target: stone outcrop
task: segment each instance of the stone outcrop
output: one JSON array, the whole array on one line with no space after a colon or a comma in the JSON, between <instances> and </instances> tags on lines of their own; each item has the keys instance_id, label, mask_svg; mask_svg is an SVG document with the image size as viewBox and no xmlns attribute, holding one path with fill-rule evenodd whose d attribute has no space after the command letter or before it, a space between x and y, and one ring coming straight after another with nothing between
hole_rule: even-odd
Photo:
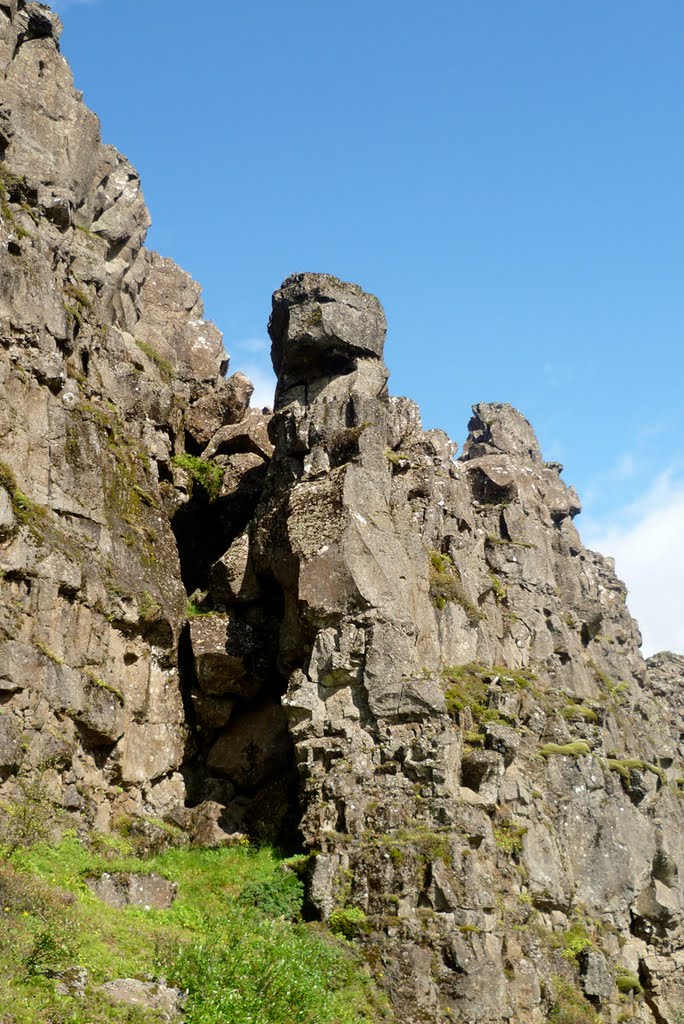
<instances>
[{"instance_id":1,"label":"stone outcrop","mask_svg":"<svg viewBox=\"0 0 684 1024\"><path fill-rule=\"evenodd\" d=\"M198 286L174 264L142 247L149 220L137 175L126 159L100 142L97 119L83 106L58 47L60 22L44 5L16 0L0 6L0 200L0 798L12 798L22 775L36 777L82 827L108 828L161 816L207 846L239 841L241 832L297 845L307 853L308 913L341 924L362 943L405 1023L591 1021L678 1024L684 1004L684 657L663 653L643 663L639 633L610 560L584 548L574 524L581 505L557 463L545 462L530 424L508 404L478 403L462 452L441 430L423 431L415 403L389 395L383 353L387 323L378 299L327 274L296 274L275 291L269 328L278 383L273 415L249 409L251 384L240 372L226 379L227 360L217 329L204 320ZM115 901L151 903L134 878L98 879Z\"/></svg>"},{"instance_id":2,"label":"stone outcrop","mask_svg":"<svg viewBox=\"0 0 684 1024\"><path fill-rule=\"evenodd\" d=\"M651 662L652 681L637 648L641 639L610 561L584 548L573 524L580 502L560 478L561 466L544 462L530 424L509 405L477 404L462 455L441 431L423 432L414 403L387 397L382 350L385 320L376 299L334 279L297 274L275 294L270 328L279 380L271 432L276 449L250 532L250 558L258 581L275 581L283 596L278 665L287 685L284 698L300 776L303 841L318 852L312 862L309 898L324 918L346 905L366 914L366 941L380 958L394 1003L405 1020L540 1021L570 998L566 986L607 1014L620 1000L618 981L631 971L647 994L634 1009L635 1019L671 1020L681 1002L682 904L681 725L673 683L682 666L661 657Z\"/></svg>"},{"instance_id":3,"label":"stone outcrop","mask_svg":"<svg viewBox=\"0 0 684 1024\"><path fill-rule=\"evenodd\" d=\"M204 545L186 539L185 519L199 521L198 537L217 525L207 495L226 476L238 491L246 459L255 478L269 456L263 416L253 413L228 450L221 439L245 417L253 387L242 373L226 379L227 359L217 328L204 320L199 287L172 262L142 247L149 220L136 172L122 155L101 143L97 118L84 106L59 47L60 21L47 7L21 0L0 6L0 79L2 83L2 136L0 252L0 689L0 776L10 794L15 773L43 771L57 800L105 829L115 817L145 811L163 813L183 803L186 787L180 771L187 756L189 732L176 655L187 615L180 559L191 566L206 558ZM207 477L202 452L217 434L212 478ZM221 548L232 539L217 529ZM252 435L261 439L255 456Z\"/></svg>"}]
</instances>

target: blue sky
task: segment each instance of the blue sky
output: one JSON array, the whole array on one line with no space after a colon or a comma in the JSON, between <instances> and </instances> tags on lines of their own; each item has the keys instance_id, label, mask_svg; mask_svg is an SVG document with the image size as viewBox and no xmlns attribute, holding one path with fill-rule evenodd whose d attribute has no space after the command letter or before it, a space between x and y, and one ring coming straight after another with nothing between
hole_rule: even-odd
<instances>
[{"instance_id":1,"label":"blue sky","mask_svg":"<svg viewBox=\"0 0 684 1024\"><path fill-rule=\"evenodd\" d=\"M207 314L221 327L232 364L268 387L267 321L272 290L291 272L316 269L358 282L381 297L390 322L386 354L392 391L418 400L426 427L441 426L462 443L473 401L510 401L532 420L547 458L562 461L586 508L578 524L585 540L618 557L618 571L630 583L632 608L643 624L647 651L667 646L684 651L684 412L682 404L684 295L684 6L680 0L577 0L564 4L538 0L350 0L335 4L311 0L220 0L195 6L177 0L62 0L63 47L87 102L101 117L104 139L123 150L140 172L154 223L147 242L188 269L204 287Z\"/></svg>"}]
</instances>

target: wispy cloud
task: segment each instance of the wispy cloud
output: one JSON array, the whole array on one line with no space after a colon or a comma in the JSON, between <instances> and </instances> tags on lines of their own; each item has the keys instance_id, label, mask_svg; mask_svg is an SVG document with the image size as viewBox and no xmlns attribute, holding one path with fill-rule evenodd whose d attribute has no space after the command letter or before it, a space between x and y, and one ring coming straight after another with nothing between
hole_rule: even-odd
<instances>
[{"instance_id":1,"label":"wispy cloud","mask_svg":"<svg viewBox=\"0 0 684 1024\"><path fill-rule=\"evenodd\" d=\"M582 535L590 547L615 558L617 572L630 589L628 603L631 612L639 622L643 637L643 649L646 656L664 648L684 653L684 494L684 477L672 470L660 474L641 498L616 513L609 521L586 523Z\"/></svg>"},{"instance_id":2,"label":"wispy cloud","mask_svg":"<svg viewBox=\"0 0 684 1024\"><path fill-rule=\"evenodd\" d=\"M252 337L232 342L232 349L241 352L256 354L266 353L270 347L270 342L262 337Z\"/></svg>"},{"instance_id":3,"label":"wispy cloud","mask_svg":"<svg viewBox=\"0 0 684 1024\"><path fill-rule=\"evenodd\" d=\"M612 477L619 480L623 480L633 476L636 470L636 463L633 455L628 452L619 457L611 472Z\"/></svg>"}]
</instances>

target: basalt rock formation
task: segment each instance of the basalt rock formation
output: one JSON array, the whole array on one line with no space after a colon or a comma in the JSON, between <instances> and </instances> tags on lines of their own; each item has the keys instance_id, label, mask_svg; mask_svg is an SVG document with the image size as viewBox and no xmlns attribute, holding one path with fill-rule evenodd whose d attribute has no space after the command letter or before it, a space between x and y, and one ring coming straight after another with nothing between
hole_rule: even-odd
<instances>
[{"instance_id":1,"label":"basalt rock formation","mask_svg":"<svg viewBox=\"0 0 684 1024\"><path fill-rule=\"evenodd\" d=\"M278 383L273 414L248 409L251 385L240 373L225 380L226 360L217 329L203 320L198 288L181 270L142 246L148 219L135 172L121 155L100 143L96 119L83 107L58 48L59 20L39 3L0 4L3 145L0 274L0 594L0 793L11 796L21 775L37 776L79 821L102 830L151 814L182 824L197 840L213 843L235 830L298 844L307 854L308 913L335 921L362 945L406 1024L441 1022L641 1021L645 1024L678 1024L684 1013L684 658L664 653L643 662L639 634L610 560L584 548L573 522L581 506L556 463L544 462L531 425L513 407L492 402L475 405L462 455L442 431L423 431L415 403L388 395L384 312L376 297L328 275L294 274L275 292L269 328Z\"/></svg>"}]
</instances>

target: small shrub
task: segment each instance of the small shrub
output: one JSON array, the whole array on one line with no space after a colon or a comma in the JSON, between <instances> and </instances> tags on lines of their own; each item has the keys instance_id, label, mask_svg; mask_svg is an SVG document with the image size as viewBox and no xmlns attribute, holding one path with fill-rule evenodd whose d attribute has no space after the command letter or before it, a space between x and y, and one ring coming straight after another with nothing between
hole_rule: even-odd
<instances>
[{"instance_id":1,"label":"small shrub","mask_svg":"<svg viewBox=\"0 0 684 1024\"><path fill-rule=\"evenodd\" d=\"M248 884L240 893L239 902L257 909L267 916L292 920L298 919L301 915L304 893L304 885L296 875L289 871L279 873L268 879Z\"/></svg>"},{"instance_id":2,"label":"small shrub","mask_svg":"<svg viewBox=\"0 0 684 1024\"><path fill-rule=\"evenodd\" d=\"M193 494L196 487L211 502L219 498L225 470L213 462L187 454L183 454L172 457L172 464L186 471L190 477Z\"/></svg>"},{"instance_id":3,"label":"small shrub","mask_svg":"<svg viewBox=\"0 0 684 1024\"><path fill-rule=\"evenodd\" d=\"M494 574L490 574L491 587L497 603L502 604L506 603L507 599L507 589L499 577Z\"/></svg>"},{"instance_id":4,"label":"small shrub","mask_svg":"<svg viewBox=\"0 0 684 1024\"><path fill-rule=\"evenodd\" d=\"M494 841L497 849L514 857L518 857L522 853L524 836L527 831L527 827L518 825L510 819L506 819L494 828Z\"/></svg>"},{"instance_id":5,"label":"small shrub","mask_svg":"<svg viewBox=\"0 0 684 1024\"><path fill-rule=\"evenodd\" d=\"M598 1017L596 1013L580 992L569 982L563 978L554 975L553 982L555 993L554 1004L549 1013L548 1020L554 1024L598 1024Z\"/></svg>"},{"instance_id":6,"label":"small shrub","mask_svg":"<svg viewBox=\"0 0 684 1024\"><path fill-rule=\"evenodd\" d=\"M44 785L37 779L21 779L19 782L20 796L17 800L4 804L0 808L3 812L0 816L0 857L9 861L18 851L28 849L45 840L49 835L54 822L54 810Z\"/></svg>"},{"instance_id":7,"label":"small shrub","mask_svg":"<svg viewBox=\"0 0 684 1024\"><path fill-rule=\"evenodd\" d=\"M328 921L328 925L333 934L338 935L350 940L369 931L370 925L365 913L361 909L354 907L345 907L333 911Z\"/></svg>"},{"instance_id":8,"label":"small shrub","mask_svg":"<svg viewBox=\"0 0 684 1024\"><path fill-rule=\"evenodd\" d=\"M57 919L46 923L37 933L32 944L23 957L22 964L28 976L50 976L64 969L72 964L76 949L75 934L73 927L67 919L61 920Z\"/></svg>"},{"instance_id":9,"label":"small shrub","mask_svg":"<svg viewBox=\"0 0 684 1024\"><path fill-rule=\"evenodd\" d=\"M592 948L593 944L591 937L584 926L581 922L577 922L573 927L563 934L563 954L564 958L572 962L577 963L582 953Z\"/></svg>"}]
</instances>

